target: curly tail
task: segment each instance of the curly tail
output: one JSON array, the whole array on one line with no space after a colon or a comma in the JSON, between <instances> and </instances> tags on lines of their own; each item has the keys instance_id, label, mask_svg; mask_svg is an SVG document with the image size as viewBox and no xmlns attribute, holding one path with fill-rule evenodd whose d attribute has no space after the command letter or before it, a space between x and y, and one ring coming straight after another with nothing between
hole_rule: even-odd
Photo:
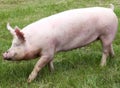
<instances>
[{"instance_id":1,"label":"curly tail","mask_svg":"<svg viewBox=\"0 0 120 88\"><path fill-rule=\"evenodd\" d=\"M114 11L114 5L112 4L110 4L110 8Z\"/></svg>"}]
</instances>

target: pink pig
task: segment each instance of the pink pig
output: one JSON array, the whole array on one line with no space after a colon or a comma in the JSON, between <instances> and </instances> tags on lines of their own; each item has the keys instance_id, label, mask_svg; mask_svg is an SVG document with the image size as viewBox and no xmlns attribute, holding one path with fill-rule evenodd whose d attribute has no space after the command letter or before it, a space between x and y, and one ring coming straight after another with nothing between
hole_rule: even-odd
<instances>
[{"instance_id":1,"label":"pink pig","mask_svg":"<svg viewBox=\"0 0 120 88\"><path fill-rule=\"evenodd\" d=\"M75 9L66 11L47 17L33 23L25 27L21 30L17 27L14 30L9 24L8 22L7 27L7 28L13 36L13 39L11 48L3 54L4 59L7 60L15 61L20 60L26 60L36 58L36 57L40 57L33 70L29 76L28 81L29 82L30 82L35 79L39 71L47 64L49 64L51 72L53 69L54 71L53 60L54 54L61 51L66 51L82 47L96 40L101 40L103 51L101 62L101 66L107 65L106 64L106 60L108 56L109 55L114 56L114 52L112 46L112 41L114 40L116 32L117 32L118 20L114 12L113 13L114 7L111 3L111 8L96 7L77 9Z\"/></svg>"}]
</instances>

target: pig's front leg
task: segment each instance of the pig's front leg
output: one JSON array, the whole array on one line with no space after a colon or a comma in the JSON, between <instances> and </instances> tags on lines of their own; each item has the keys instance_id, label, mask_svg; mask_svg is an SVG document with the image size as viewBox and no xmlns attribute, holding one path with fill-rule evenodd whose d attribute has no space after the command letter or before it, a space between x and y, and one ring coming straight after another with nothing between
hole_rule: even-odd
<instances>
[{"instance_id":1,"label":"pig's front leg","mask_svg":"<svg viewBox=\"0 0 120 88\"><path fill-rule=\"evenodd\" d=\"M36 78L37 75L40 70L48 63L52 60L51 56L43 55L45 56L41 56L41 57L37 63L36 64L33 70L29 76L28 79L28 83L29 83Z\"/></svg>"}]
</instances>

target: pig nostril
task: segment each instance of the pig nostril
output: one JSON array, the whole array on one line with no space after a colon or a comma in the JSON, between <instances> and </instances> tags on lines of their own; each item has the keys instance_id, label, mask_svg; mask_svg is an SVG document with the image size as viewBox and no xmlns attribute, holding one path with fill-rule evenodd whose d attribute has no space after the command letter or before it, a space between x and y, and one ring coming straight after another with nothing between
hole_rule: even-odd
<instances>
[{"instance_id":1,"label":"pig nostril","mask_svg":"<svg viewBox=\"0 0 120 88\"><path fill-rule=\"evenodd\" d=\"M6 51L7 54L9 51Z\"/></svg>"}]
</instances>

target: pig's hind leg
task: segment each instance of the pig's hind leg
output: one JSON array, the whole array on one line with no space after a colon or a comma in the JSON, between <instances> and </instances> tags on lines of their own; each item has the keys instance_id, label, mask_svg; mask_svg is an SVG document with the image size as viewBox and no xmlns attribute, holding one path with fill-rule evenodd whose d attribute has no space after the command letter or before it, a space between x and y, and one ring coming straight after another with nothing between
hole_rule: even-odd
<instances>
[{"instance_id":1,"label":"pig's hind leg","mask_svg":"<svg viewBox=\"0 0 120 88\"><path fill-rule=\"evenodd\" d=\"M103 52L101 60L101 64L99 65L104 66L106 65L106 60L109 55L114 56L114 52L112 46L112 42L114 38L112 37L110 36L112 35L103 35L105 36L101 36L100 39L102 43L103 48Z\"/></svg>"},{"instance_id":2,"label":"pig's hind leg","mask_svg":"<svg viewBox=\"0 0 120 88\"><path fill-rule=\"evenodd\" d=\"M114 52L112 44L111 44L110 48L110 52L109 53L111 57L114 57L115 53L114 55Z\"/></svg>"},{"instance_id":3,"label":"pig's hind leg","mask_svg":"<svg viewBox=\"0 0 120 88\"><path fill-rule=\"evenodd\" d=\"M53 60L51 60L48 64L50 71L51 72L55 71L54 70Z\"/></svg>"}]
</instances>

